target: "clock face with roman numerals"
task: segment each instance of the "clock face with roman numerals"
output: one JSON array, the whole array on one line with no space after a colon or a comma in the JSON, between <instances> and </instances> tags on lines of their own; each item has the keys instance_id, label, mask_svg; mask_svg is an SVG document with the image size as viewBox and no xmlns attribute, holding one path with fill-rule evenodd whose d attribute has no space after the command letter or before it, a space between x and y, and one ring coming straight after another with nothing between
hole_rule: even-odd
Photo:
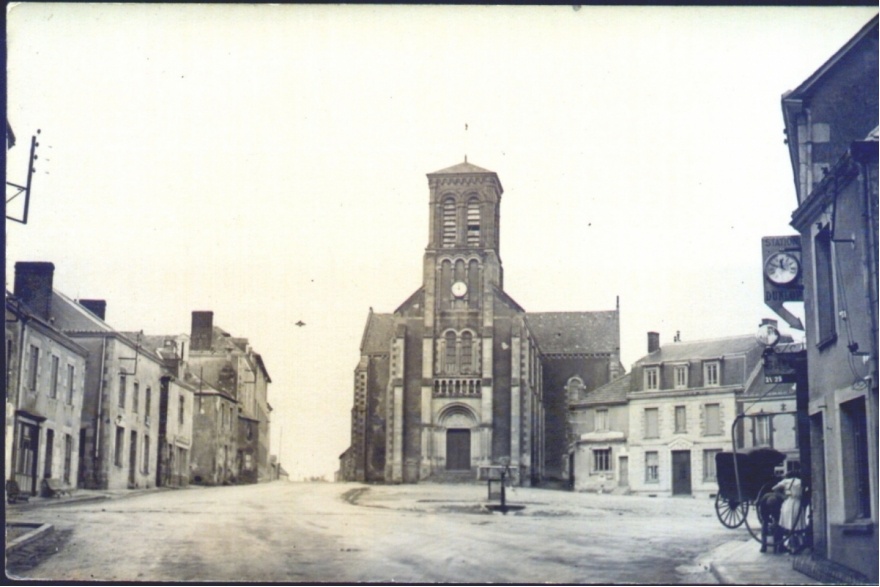
<instances>
[{"instance_id":1,"label":"clock face with roman numerals","mask_svg":"<svg viewBox=\"0 0 880 587\"><path fill-rule=\"evenodd\" d=\"M467 292L467 286L464 282L458 281L453 284L451 289L453 296L460 298L464 296Z\"/></svg>"}]
</instances>

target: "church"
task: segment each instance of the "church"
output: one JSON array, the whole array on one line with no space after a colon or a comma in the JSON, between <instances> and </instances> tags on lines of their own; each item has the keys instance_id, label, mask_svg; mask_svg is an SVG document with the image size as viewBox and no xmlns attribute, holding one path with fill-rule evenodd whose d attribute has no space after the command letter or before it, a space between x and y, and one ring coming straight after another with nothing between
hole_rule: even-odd
<instances>
[{"instance_id":1,"label":"church","mask_svg":"<svg viewBox=\"0 0 880 587\"><path fill-rule=\"evenodd\" d=\"M354 372L354 399L351 415L351 445L340 457L341 480L385 483L458 482L484 480L494 467L508 466L512 482L518 485L566 484L575 447L568 416L569 406L624 372L620 359L619 304L614 310L591 312L526 312L504 289L500 245L500 206L503 189L498 175L466 162L428 174L430 226L421 286L392 313L369 312L361 343L361 357Z\"/></svg>"}]
</instances>

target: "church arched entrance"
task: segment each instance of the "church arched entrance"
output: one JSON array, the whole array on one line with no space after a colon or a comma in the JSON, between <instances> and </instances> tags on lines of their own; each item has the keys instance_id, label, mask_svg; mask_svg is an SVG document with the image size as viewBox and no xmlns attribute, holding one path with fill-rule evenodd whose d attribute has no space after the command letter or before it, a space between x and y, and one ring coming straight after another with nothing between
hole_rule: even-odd
<instances>
[{"instance_id":1,"label":"church arched entrance","mask_svg":"<svg viewBox=\"0 0 880 587\"><path fill-rule=\"evenodd\" d=\"M471 464L471 431L468 429L461 429L455 428L446 430L446 469L452 471L470 470Z\"/></svg>"},{"instance_id":2,"label":"church arched entrance","mask_svg":"<svg viewBox=\"0 0 880 587\"><path fill-rule=\"evenodd\" d=\"M438 425L435 431L435 445L440 453L440 468L449 471L470 471L474 466L474 457L479 457L478 419L472 407L462 402L454 402L446 405L441 409L438 418Z\"/></svg>"}]
</instances>

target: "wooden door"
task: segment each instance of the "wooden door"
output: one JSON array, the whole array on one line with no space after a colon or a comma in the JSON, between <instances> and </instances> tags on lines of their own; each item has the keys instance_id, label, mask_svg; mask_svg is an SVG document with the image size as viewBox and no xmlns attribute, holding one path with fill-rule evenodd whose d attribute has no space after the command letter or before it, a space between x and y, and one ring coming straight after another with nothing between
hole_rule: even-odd
<instances>
[{"instance_id":1,"label":"wooden door","mask_svg":"<svg viewBox=\"0 0 880 587\"><path fill-rule=\"evenodd\" d=\"M137 432L132 430L130 437L129 471L129 484L133 487L136 483L137 449Z\"/></svg>"},{"instance_id":2,"label":"wooden door","mask_svg":"<svg viewBox=\"0 0 880 587\"><path fill-rule=\"evenodd\" d=\"M470 430L464 429L447 429L446 456L446 470L470 470L470 456L471 434Z\"/></svg>"},{"instance_id":3,"label":"wooden door","mask_svg":"<svg viewBox=\"0 0 880 587\"><path fill-rule=\"evenodd\" d=\"M687 450L682 451L672 451L672 491L673 495L687 495L691 494L691 453Z\"/></svg>"},{"instance_id":4,"label":"wooden door","mask_svg":"<svg viewBox=\"0 0 880 587\"><path fill-rule=\"evenodd\" d=\"M624 487L628 486L628 456L619 456L619 486Z\"/></svg>"}]
</instances>

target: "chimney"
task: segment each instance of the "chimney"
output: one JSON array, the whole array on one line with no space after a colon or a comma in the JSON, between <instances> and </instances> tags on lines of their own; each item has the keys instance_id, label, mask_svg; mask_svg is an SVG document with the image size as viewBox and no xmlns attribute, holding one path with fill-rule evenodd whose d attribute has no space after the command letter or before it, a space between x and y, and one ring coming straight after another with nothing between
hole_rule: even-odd
<instances>
[{"instance_id":1,"label":"chimney","mask_svg":"<svg viewBox=\"0 0 880 587\"><path fill-rule=\"evenodd\" d=\"M660 337L659 333L655 332L648 332L648 352L649 354L654 352L660 348Z\"/></svg>"},{"instance_id":2,"label":"chimney","mask_svg":"<svg viewBox=\"0 0 880 587\"><path fill-rule=\"evenodd\" d=\"M91 299L81 299L77 302L91 313L100 319L105 321L106 307L107 304L105 300Z\"/></svg>"},{"instance_id":3,"label":"chimney","mask_svg":"<svg viewBox=\"0 0 880 587\"><path fill-rule=\"evenodd\" d=\"M50 262L16 262L15 270L14 295L24 303L41 318L48 321L50 317L52 301L52 292L54 269L54 264Z\"/></svg>"},{"instance_id":4,"label":"chimney","mask_svg":"<svg viewBox=\"0 0 880 587\"><path fill-rule=\"evenodd\" d=\"M191 341L190 349L193 351L210 350L212 345L213 333L213 311L192 311Z\"/></svg>"}]
</instances>

